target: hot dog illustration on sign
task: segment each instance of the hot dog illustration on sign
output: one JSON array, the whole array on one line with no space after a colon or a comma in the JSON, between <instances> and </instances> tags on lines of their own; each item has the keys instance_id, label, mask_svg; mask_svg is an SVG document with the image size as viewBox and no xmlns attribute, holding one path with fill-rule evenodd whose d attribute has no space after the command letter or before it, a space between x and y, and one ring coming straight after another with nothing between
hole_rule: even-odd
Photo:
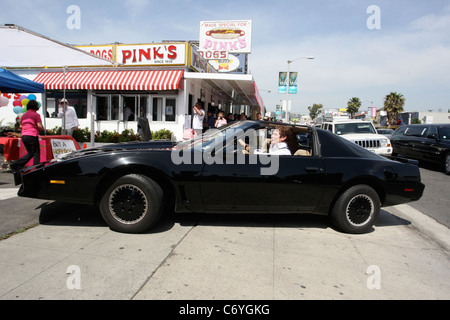
<instances>
[{"instance_id":1,"label":"hot dog illustration on sign","mask_svg":"<svg viewBox=\"0 0 450 320\"><path fill-rule=\"evenodd\" d=\"M201 22L200 27L200 43L199 50L205 52L205 57L207 52L221 52L225 51L229 53L251 53L251 35L252 31L251 28L252 24L251 20L243 20L239 21L217 21ZM212 57L206 59L212 59Z\"/></svg>"}]
</instances>

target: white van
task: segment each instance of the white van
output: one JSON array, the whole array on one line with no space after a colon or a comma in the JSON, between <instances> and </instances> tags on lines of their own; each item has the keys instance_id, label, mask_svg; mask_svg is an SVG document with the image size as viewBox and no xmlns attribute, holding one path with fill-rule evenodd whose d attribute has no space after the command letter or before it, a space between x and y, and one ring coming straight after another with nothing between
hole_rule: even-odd
<instances>
[{"instance_id":1,"label":"white van","mask_svg":"<svg viewBox=\"0 0 450 320\"><path fill-rule=\"evenodd\" d=\"M372 122L358 119L338 118L334 118L332 119L324 119L321 125L322 129L330 131L344 138L357 144L366 149L383 156L391 156L393 149L390 141L385 135L378 134Z\"/></svg>"}]
</instances>

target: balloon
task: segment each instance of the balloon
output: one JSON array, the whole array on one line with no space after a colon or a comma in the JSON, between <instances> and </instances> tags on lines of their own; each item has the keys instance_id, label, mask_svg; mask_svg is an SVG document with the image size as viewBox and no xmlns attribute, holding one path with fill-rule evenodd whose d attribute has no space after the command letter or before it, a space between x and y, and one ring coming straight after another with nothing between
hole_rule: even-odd
<instances>
[{"instance_id":1,"label":"balloon","mask_svg":"<svg viewBox=\"0 0 450 320\"><path fill-rule=\"evenodd\" d=\"M29 96L28 94L28 99L31 100L36 100L36 95L32 94L31 94Z\"/></svg>"},{"instance_id":2,"label":"balloon","mask_svg":"<svg viewBox=\"0 0 450 320\"><path fill-rule=\"evenodd\" d=\"M19 101L22 101L23 99L27 99L27 96L26 95L22 95L19 97Z\"/></svg>"},{"instance_id":3,"label":"balloon","mask_svg":"<svg viewBox=\"0 0 450 320\"><path fill-rule=\"evenodd\" d=\"M21 100L21 104L24 106L26 106L28 104L29 100L30 99L24 98L26 99Z\"/></svg>"},{"instance_id":4,"label":"balloon","mask_svg":"<svg viewBox=\"0 0 450 320\"><path fill-rule=\"evenodd\" d=\"M13 108L13 111L17 114L23 113L24 112L22 107L17 106Z\"/></svg>"},{"instance_id":5,"label":"balloon","mask_svg":"<svg viewBox=\"0 0 450 320\"><path fill-rule=\"evenodd\" d=\"M1 98L0 96L0 107L6 106L10 103L9 102L8 98L2 96Z\"/></svg>"},{"instance_id":6,"label":"balloon","mask_svg":"<svg viewBox=\"0 0 450 320\"><path fill-rule=\"evenodd\" d=\"M41 104L38 100L38 108L40 109L41 108Z\"/></svg>"},{"instance_id":7,"label":"balloon","mask_svg":"<svg viewBox=\"0 0 450 320\"><path fill-rule=\"evenodd\" d=\"M17 106L21 107L22 105L20 101L18 100L16 100L13 102L13 106Z\"/></svg>"}]
</instances>

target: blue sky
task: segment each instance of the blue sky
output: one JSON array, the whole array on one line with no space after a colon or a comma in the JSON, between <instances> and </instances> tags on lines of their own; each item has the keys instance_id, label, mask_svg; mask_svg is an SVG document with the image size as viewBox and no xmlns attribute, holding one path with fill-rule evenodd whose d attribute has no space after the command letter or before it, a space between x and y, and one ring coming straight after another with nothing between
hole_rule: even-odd
<instances>
[{"instance_id":1,"label":"blue sky","mask_svg":"<svg viewBox=\"0 0 450 320\"><path fill-rule=\"evenodd\" d=\"M306 56L314 56L315 60L299 60L291 63L291 70L300 72L300 94L289 96L293 101L293 112L307 113L307 107L315 103L321 103L327 108L344 108L352 97L359 97L363 102L363 110L370 106L382 107L384 96L393 91L401 93L406 97L405 111L441 110L445 112L450 109L450 0L419 1L415 0L321 0L317 1L281 0L277 1L257 0L224 1L182 0L124 0L120 1L54 0L0 0L0 24L13 23L62 42L74 44L137 43L159 42L163 40L198 40L200 20L253 20L252 53L249 57L249 68L255 79L267 108L271 111L286 96L277 94L277 77L279 71L287 71L287 61ZM71 5L77 5L81 11L81 29L70 30L65 24L69 16L66 9ZM366 11L371 4L380 7L380 29L369 29L366 22L372 15Z\"/></svg>"}]
</instances>

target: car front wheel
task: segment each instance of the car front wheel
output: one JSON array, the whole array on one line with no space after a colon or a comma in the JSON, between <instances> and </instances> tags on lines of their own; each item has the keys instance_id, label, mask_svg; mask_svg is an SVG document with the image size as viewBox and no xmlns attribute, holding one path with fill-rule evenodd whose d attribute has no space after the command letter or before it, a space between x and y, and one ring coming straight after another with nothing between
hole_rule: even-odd
<instances>
[{"instance_id":1,"label":"car front wheel","mask_svg":"<svg viewBox=\"0 0 450 320\"><path fill-rule=\"evenodd\" d=\"M147 230L157 223L161 215L163 204L163 192L161 188L155 181L144 175L131 174L122 177L115 181L108 189L103 196L100 202L99 208L103 218L108 225L115 231L127 233L141 233Z\"/></svg>"},{"instance_id":2,"label":"car front wheel","mask_svg":"<svg viewBox=\"0 0 450 320\"><path fill-rule=\"evenodd\" d=\"M368 232L372 227L378 217L380 210L380 200L376 191L368 185L357 185L348 189L339 196L332 209L331 214L331 218L333 222L338 228L344 232L354 234L359 234Z\"/></svg>"}]
</instances>

